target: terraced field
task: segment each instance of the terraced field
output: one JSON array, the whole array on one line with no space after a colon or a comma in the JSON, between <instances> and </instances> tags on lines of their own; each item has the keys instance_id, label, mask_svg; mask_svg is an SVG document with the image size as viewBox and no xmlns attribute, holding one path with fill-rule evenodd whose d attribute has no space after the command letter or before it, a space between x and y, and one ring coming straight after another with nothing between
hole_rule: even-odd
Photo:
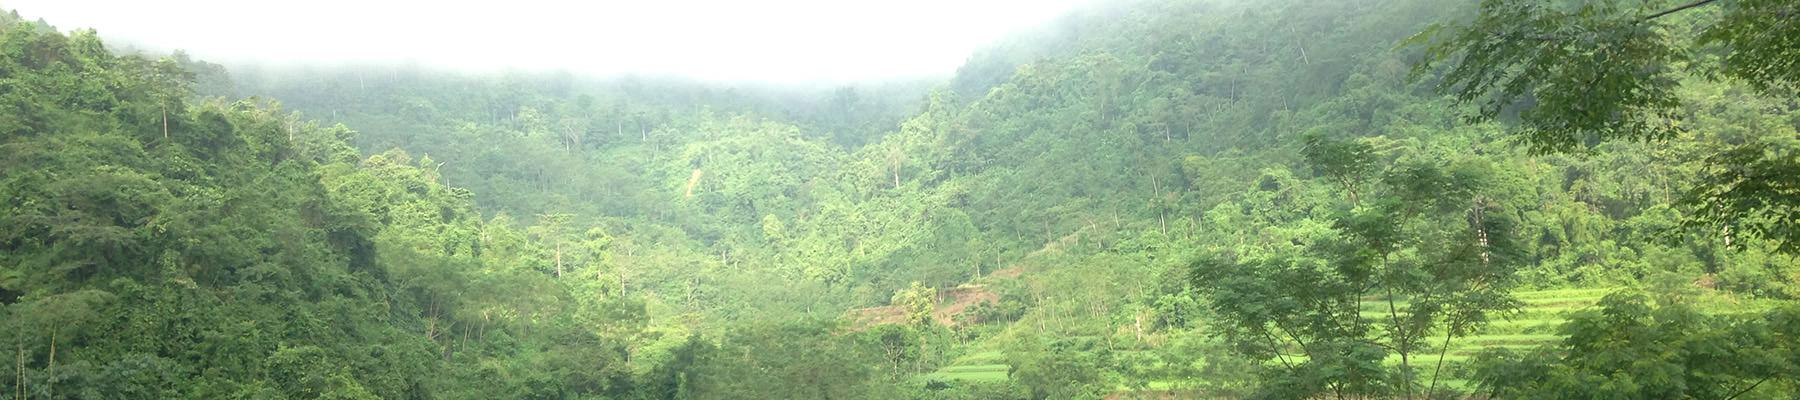
<instances>
[{"instance_id":1,"label":"terraced field","mask_svg":"<svg viewBox=\"0 0 1800 400\"><path fill-rule=\"evenodd\" d=\"M1459 363L1465 361L1483 349L1492 348L1515 348L1524 349L1554 342L1562 338L1556 334L1557 327L1574 312L1591 306L1614 289L1573 289L1521 292L1515 294L1525 305L1519 312L1506 319L1495 321L1479 334L1453 340L1444 359L1446 363ZM932 380L977 382L1006 380L1009 366L1005 364L1003 354L997 351L983 351L962 357L925 377ZM1371 300L1362 304L1365 312L1379 315L1386 312L1387 302ZM1436 353L1416 355L1415 363L1436 363ZM1166 386L1167 382L1155 382L1152 386ZM1452 380L1449 384L1458 385L1462 383ZM1398 356L1389 362L1398 363Z\"/></svg>"},{"instance_id":2,"label":"terraced field","mask_svg":"<svg viewBox=\"0 0 1800 400\"><path fill-rule=\"evenodd\" d=\"M1615 292L1618 288L1570 289L1517 292L1515 296L1523 303L1523 307L1509 316L1493 321L1477 334L1452 340L1443 356L1446 372L1438 384L1445 387L1469 388L1470 383L1457 377L1455 370L1484 349L1503 348L1526 350L1557 342L1563 338L1557 332L1561 324L1576 312L1594 307L1605 295ZM1001 352L989 350L974 353L958 358L948 365L921 378L949 382L990 382L1008 380L1008 367ZM1756 311L1768 308L1768 304L1740 300L1728 295L1715 293L1694 299L1701 309L1711 313L1725 314ZM1433 348L1416 352L1413 361L1416 367L1429 370L1434 367L1439 358L1434 343ZM1374 316L1387 314L1387 302L1371 299L1362 304L1366 315ZM1150 382L1150 390L1165 390L1178 386L1173 382ZM1396 355L1386 361L1397 365L1400 361ZM1131 388L1119 387L1120 393L1130 393Z\"/></svg>"},{"instance_id":3,"label":"terraced field","mask_svg":"<svg viewBox=\"0 0 1800 400\"><path fill-rule=\"evenodd\" d=\"M1483 349L1494 348L1528 349L1558 341L1563 338L1557 334L1557 328L1575 312L1592 306L1607 294L1617 289L1577 289L1519 292L1514 294L1524 304L1518 313L1493 321L1478 334L1453 340L1445 359L1447 363L1465 361ZM1436 356L1418 356L1423 360L1435 362Z\"/></svg>"},{"instance_id":4,"label":"terraced field","mask_svg":"<svg viewBox=\"0 0 1800 400\"><path fill-rule=\"evenodd\" d=\"M1008 371L1010 367L1004 363L1004 355L998 351L985 351L967 355L954 361L948 366L942 368L928 375L928 379L944 381L961 381L976 382L1003 381L1008 379Z\"/></svg>"}]
</instances>

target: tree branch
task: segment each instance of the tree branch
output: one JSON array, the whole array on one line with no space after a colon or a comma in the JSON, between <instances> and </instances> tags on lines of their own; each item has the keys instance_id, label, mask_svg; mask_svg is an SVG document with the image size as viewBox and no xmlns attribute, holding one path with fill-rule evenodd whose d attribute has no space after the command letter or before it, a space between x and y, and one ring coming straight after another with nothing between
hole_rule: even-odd
<instances>
[{"instance_id":1,"label":"tree branch","mask_svg":"<svg viewBox=\"0 0 1800 400\"><path fill-rule=\"evenodd\" d=\"M1725 399L1730 400L1735 399L1740 396L1756 388L1769 379L1770 378L1766 377L1745 388L1734 393L1730 396Z\"/></svg>"},{"instance_id":2,"label":"tree branch","mask_svg":"<svg viewBox=\"0 0 1800 400\"><path fill-rule=\"evenodd\" d=\"M1431 382L1426 394L1428 396L1432 396L1437 386L1448 350L1448 346L1457 328L1456 324L1452 323L1450 327L1446 327L1446 333L1444 341L1440 349L1440 353Z\"/></svg>"},{"instance_id":3,"label":"tree branch","mask_svg":"<svg viewBox=\"0 0 1800 400\"><path fill-rule=\"evenodd\" d=\"M1280 349L1280 344L1275 339L1273 335L1266 329L1259 329L1267 341L1270 343L1271 349L1275 354L1277 359L1292 372L1297 372L1297 369L1287 359Z\"/></svg>"},{"instance_id":4,"label":"tree branch","mask_svg":"<svg viewBox=\"0 0 1800 400\"><path fill-rule=\"evenodd\" d=\"M1693 2L1644 17L1639 21L1649 21L1672 14L1716 2L1718 0L1698 0Z\"/></svg>"}]
</instances>

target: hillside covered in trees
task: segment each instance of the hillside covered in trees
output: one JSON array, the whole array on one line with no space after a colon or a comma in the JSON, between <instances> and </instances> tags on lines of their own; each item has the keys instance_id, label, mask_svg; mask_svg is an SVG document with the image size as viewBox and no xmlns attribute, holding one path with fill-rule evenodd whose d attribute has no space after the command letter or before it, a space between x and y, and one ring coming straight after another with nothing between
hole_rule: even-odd
<instances>
[{"instance_id":1,"label":"hillside covered in trees","mask_svg":"<svg viewBox=\"0 0 1800 400\"><path fill-rule=\"evenodd\" d=\"M1792 1L1125 0L1095 3L983 48L946 78L801 86L541 72L465 72L420 65L230 65L110 44L103 33L0 14L0 353L11 353L0 399L994 399L1253 398L1286 399L1789 399L1800 395L1800 64L1800 4Z\"/></svg>"}]
</instances>

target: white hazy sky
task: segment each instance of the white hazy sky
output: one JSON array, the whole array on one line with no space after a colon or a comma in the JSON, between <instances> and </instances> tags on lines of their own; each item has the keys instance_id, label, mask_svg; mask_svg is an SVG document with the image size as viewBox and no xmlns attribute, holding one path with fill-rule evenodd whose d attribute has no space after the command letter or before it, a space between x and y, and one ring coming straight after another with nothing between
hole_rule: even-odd
<instances>
[{"instance_id":1,"label":"white hazy sky","mask_svg":"<svg viewBox=\"0 0 1800 400\"><path fill-rule=\"evenodd\" d=\"M862 80L950 73L974 50L1011 32L1053 19L1085 0L642 0L624 1L482 0L0 0L0 7L17 9L25 18L43 18L60 29L95 28L104 37L128 40L153 48L184 49L199 58L211 60L322 63L351 62L408 62L467 70L519 69L562 69L596 75L633 73L677 75L703 79L785 82Z\"/></svg>"}]
</instances>

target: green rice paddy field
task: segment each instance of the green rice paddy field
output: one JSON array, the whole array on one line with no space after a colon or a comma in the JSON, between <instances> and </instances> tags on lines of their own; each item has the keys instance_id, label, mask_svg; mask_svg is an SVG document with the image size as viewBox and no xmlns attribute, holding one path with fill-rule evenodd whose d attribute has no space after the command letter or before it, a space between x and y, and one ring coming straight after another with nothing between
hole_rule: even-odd
<instances>
[{"instance_id":1,"label":"green rice paddy field","mask_svg":"<svg viewBox=\"0 0 1800 400\"><path fill-rule=\"evenodd\" d=\"M1559 326L1575 312L1592 307L1604 296L1617 290L1617 288L1600 288L1596 289L1568 289L1516 292L1515 296L1524 304L1518 312L1507 317L1493 321L1477 334L1453 340L1444 359L1447 365L1456 365L1466 361L1482 350L1492 348L1511 348L1524 350L1562 340L1557 331ZM984 351L966 355L924 377L931 380L977 382L1005 381L1008 377L1009 367L1000 351ZM1716 312L1733 312L1758 308L1750 304L1742 304L1723 297L1707 297L1699 301L1703 308ZM1378 299L1367 299L1363 305L1365 311L1379 315L1386 312L1387 303ZM1415 363L1428 364L1437 362L1437 351L1421 352L1413 359ZM1446 377L1447 385L1464 386L1467 382ZM1152 388L1170 387L1170 382L1153 382ZM1398 363L1398 356L1388 362Z\"/></svg>"}]
</instances>

